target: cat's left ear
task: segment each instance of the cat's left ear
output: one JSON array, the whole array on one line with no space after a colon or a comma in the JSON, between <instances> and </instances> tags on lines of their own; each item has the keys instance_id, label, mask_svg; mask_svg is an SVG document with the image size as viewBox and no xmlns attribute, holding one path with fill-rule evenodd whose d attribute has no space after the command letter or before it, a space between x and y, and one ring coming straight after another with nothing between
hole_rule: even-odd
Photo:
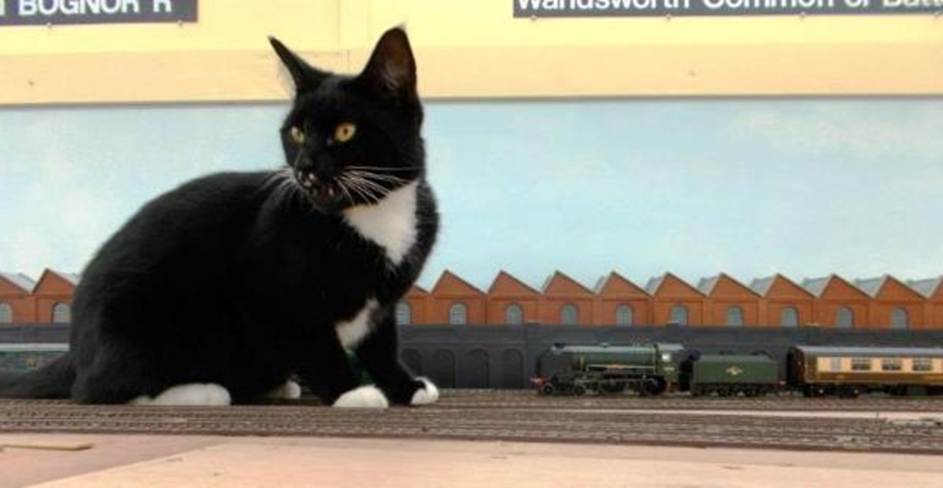
<instances>
[{"instance_id":1,"label":"cat's left ear","mask_svg":"<svg viewBox=\"0 0 943 488\"><path fill-rule=\"evenodd\" d=\"M416 65L407 35L402 28L397 27L386 31L378 42L366 66L357 79L373 91L381 94L411 101L418 99L416 84Z\"/></svg>"},{"instance_id":2,"label":"cat's left ear","mask_svg":"<svg viewBox=\"0 0 943 488\"><path fill-rule=\"evenodd\" d=\"M296 92L315 89L329 74L313 67L306 62L299 56L285 46L284 44L274 37L270 36L269 40L273 48L290 74L295 84Z\"/></svg>"}]
</instances>

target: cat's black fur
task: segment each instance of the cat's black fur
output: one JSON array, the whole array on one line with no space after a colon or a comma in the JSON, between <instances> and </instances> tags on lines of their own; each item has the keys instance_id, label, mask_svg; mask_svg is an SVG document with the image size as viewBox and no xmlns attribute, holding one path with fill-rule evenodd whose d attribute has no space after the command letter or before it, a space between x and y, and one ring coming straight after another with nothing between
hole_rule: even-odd
<instances>
[{"instance_id":1,"label":"cat's black fur","mask_svg":"<svg viewBox=\"0 0 943 488\"><path fill-rule=\"evenodd\" d=\"M433 196L425 178L423 142L420 135L422 110L416 91L415 65L407 37L399 28L384 33L364 71L355 77L339 76L312 68L273 38L271 43L293 78L297 94L281 133L289 168L273 172L215 174L191 181L149 202L105 243L85 269L74 295L71 352L43 370L21 376L0 376L0 397L70 397L82 403L124 403L140 395L156 396L171 386L192 383L217 383L228 389L234 402L254 401L296 374L329 403L358 385L334 328L336 323L353 318L371 297L380 304L372 316L372 332L355 347L358 358L391 402L406 404L425 383L413 378L398 360L394 308L417 277L433 245L439 224ZM376 204L387 192L405 188L411 183L417 186L415 239L398 265L387 256L385 248L362 235L343 218L346 208ZM341 189L335 179L351 165L371 167L373 185L361 184L359 192ZM357 125L354 137L344 144L333 139L337 125L347 122ZM292 126L304 132L304 142L293 139ZM298 182L310 181L314 174L319 184L305 188Z\"/></svg>"}]
</instances>

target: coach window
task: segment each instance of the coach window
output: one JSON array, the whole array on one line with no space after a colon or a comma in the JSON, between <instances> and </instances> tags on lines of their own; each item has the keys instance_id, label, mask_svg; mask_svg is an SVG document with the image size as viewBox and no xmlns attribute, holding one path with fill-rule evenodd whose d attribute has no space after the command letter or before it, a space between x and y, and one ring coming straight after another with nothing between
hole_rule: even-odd
<instances>
[{"instance_id":1,"label":"coach window","mask_svg":"<svg viewBox=\"0 0 943 488\"><path fill-rule=\"evenodd\" d=\"M790 306L785 308L781 311L780 318L780 325L784 327L798 327L799 317L798 310L794 306Z\"/></svg>"},{"instance_id":2,"label":"coach window","mask_svg":"<svg viewBox=\"0 0 943 488\"><path fill-rule=\"evenodd\" d=\"M567 304L562 307L561 312L560 321L562 325L578 325L579 321L579 315L578 310L576 306L572 304Z\"/></svg>"},{"instance_id":3,"label":"coach window","mask_svg":"<svg viewBox=\"0 0 943 488\"><path fill-rule=\"evenodd\" d=\"M412 313L410 305L406 301L402 301L397 304L396 309L396 323L399 325L408 325L412 323Z\"/></svg>"},{"instance_id":4,"label":"coach window","mask_svg":"<svg viewBox=\"0 0 943 488\"><path fill-rule=\"evenodd\" d=\"M836 372L841 371L842 367L841 366L841 358L836 357L834 358L830 358L829 365L830 371Z\"/></svg>"},{"instance_id":5,"label":"coach window","mask_svg":"<svg viewBox=\"0 0 943 488\"><path fill-rule=\"evenodd\" d=\"M631 307L627 305L620 305L616 310L616 325L621 326L631 326L633 323L633 311Z\"/></svg>"},{"instance_id":6,"label":"coach window","mask_svg":"<svg viewBox=\"0 0 943 488\"><path fill-rule=\"evenodd\" d=\"M852 358L851 367L852 371L871 371L871 360L868 358Z\"/></svg>"},{"instance_id":7,"label":"coach window","mask_svg":"<svg viewBox=\"0 0 943 488\"><path fill-rule=\"evenodd\" d=\"M508 325L518 325L523 324L523 311L521 306L517 304L510 304L505 310L505 323Z\"/></svg>"},{"instance_id":8,"label":"coach window","mask_svg":"<svg viewBox=\"0 0 943 488\"><path fill-rule=\"evenodd\" d=\"M909 326L909 315L905 308L897 307L892 310L891 316L891 325L890 323L892 329L907 329Z\"/></svg>"},{"instance_id":9,"label":"coach window","mask_svg":"<svg viewBox=\"0 0 943 488\"><path fill-rule=\"evenodd\" d=\"M854 325L854 312L848 307L843 306L838 309L836 317L836 327L841 328L852 328Z\"/></svg>"},{"instance_id":10,"label":"coach window","mask_svg":"<svg viewBox=\"0 0 943 488\"><path fill-rule=\"evenodd\" d=\"M449 325L467 325L467 307L462 303L455 303L450 307L449 312Z\"/></svg>"},{"instance_id":11,"label":"coach window","mask_svg":"<svg viewBox=\"0 0 943 488\"><path fill-rule=\"evenodd\" d=\"M743 312L741 308L737 306L733 306L726 309L726 326L744 326L744 321Z\"/></svg>"},{"instance_id":12,"label":"coach window","mask_svg":"<svg viewBox=\"0 0 943 488\"><path fill-rule=\"evenodd\" d=\"M52 319L53 323L67 323L71 321L71 313L69 305L62 303L56 303L52 308Z\"/></svg>"},{"instance_id":13,"label":"coach window","mask_svg":"<svg viewBox=\"0 0 943 488\"><path fill-rule=\"evenodd\" d=\"M902 371L902 360L894 358L887 358L882 360L882 371Z\"/></svg>"},{"instance_id":14,"label":"coach window","mask_svg":"<svg viewBox=\"0 0 943 488\"><path fill-rule=\"evenodd\" d=\"M932 358L913 358L912 370L915 372L929 372L933 370Z\"/></svg>"},{"instance_id":15,"label":"coach window","mask_svg":"<svg viewBox=\"0 0 943 488\"><path fill-rule=\"evenodd\" d=\"M0 302L0 323L13 323L13 314L12 307L6 303Z\"/></svg>"},{"instance_id":16,"label":"coach window","mask_svg":"<svg viewBox=\"0 0 943 488\"><path fill-rule=\"evenodd\" d=\"M688 325L688 312L687 308L683 305L678 304L674 306L671 310L669 319L669 323L683 326Z\"/></svg>"}]
</instances>

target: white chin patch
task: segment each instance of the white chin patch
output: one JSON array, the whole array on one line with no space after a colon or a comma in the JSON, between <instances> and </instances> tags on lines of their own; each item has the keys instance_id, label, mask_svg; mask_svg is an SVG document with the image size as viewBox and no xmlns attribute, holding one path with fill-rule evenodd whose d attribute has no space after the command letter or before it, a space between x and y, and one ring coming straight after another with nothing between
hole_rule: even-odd
<instances>
[{"instance_id":1,"label":"white chin patch","mask_svg":"<svg viewBox=\"0 0 943 488\"><path fill-rule=\"evenodd\" d=\"M358 387L343 394L334 402L333 407L340 408L376 408L381 409L389 407L389 402L383 393L379 389L372 385Z\"/></svg>"},{"instance_id":2,"label":"white chin patch","mask_svg":"<svg viewBox=\"0 0 943 488\"><path fill-rule=\"evenodd\" d=\"M227 406L231 404L231 396L227 389L217 384L211 383L193 383L173 386L165 390L156 397L152 397L145 395L140 396L130 401L129 404L138 405L181 406Z\"/></svg>"},{"instance_id":3,"label":"white chin patch","mask_svg":"<svg viewBox=\"0 0 943 488\"><path fill-rule=\"evenodd\" d=\"M432 382L425 378L421 377L415 379L422 381L426 388L416 390L412 398L410 404L413 405L426 405L434 403L439 399L439 392L437 387Z\"/></svg>"},{"instance_id":4,"label":"white chin patch","mask_svg":"<svg viewBox=\"0 0 943 488\"><path fill-rule=\"evenodd\" d=\"M384 248L387 257L392 264L398 266L416 241L417 235L417 222L416 215L418 182L413 182L391 192L374 205L361 205L344 210L344 216L348 224L352 227L364 238Z\"/></svg>"},{"instance_id":5,"label":"white chin patch","mask_svg":"<svg viewBox=\"0 0 943 488\"><path fill-rule=\"evenodd\" d=\"M290 400L299 399L301 396L301 388L299 384L291 380L287 380L284 384L271 390L266 396L266 398L275 399L285 399Z\"/></svg>"}]
</instances>

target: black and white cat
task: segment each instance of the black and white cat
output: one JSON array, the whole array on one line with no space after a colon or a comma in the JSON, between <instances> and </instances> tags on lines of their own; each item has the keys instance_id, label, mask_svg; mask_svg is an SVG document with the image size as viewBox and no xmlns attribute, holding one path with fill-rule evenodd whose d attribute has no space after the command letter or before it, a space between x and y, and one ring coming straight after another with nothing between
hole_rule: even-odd
<instances>
[{"instance_id":1,"label":"black and white cat","mask_svg":"<svg viewBox=\"0 0 943 488\"><path fill-rule=\"evenodd\" d=\"M415 61L405 32L395 28L382 35L365 69L358 76L339 76L310 66L273 37L270 42L293 79L297 93L280 133L288 167L272 172L216 174L193 180L149 202L105 243L85 269L74 296L70 353L46 368L21 376L0 376L0 397L71 398L79 402L190 405L217 405L252 401L266 396L297 397L300 389L290 378L297 375L329 404L342 407L385 407L392 404L416 405L436 402L439 392L428 380L413 377L398 360L394 308L418 276L434 244L439 221L434 199L425 177L424 150L420 130L424 114L417 94ZM353 350L377 386L360 386L347 360L345 347Z\"/></svg>"}]
</instances>

